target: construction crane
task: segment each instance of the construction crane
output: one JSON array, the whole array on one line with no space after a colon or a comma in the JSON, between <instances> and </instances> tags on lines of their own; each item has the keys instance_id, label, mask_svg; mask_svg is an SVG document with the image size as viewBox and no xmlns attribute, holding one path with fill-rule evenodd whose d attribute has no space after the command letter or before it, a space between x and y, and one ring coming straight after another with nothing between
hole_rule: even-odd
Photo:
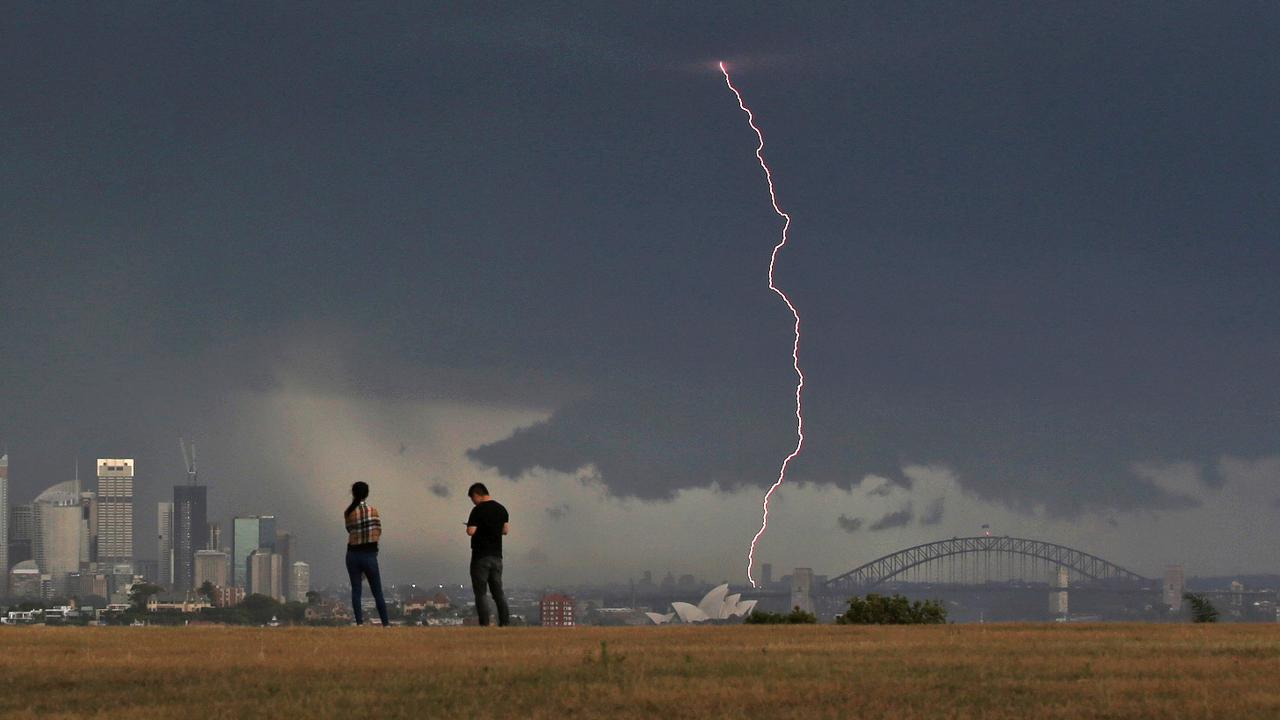
<instances>
[{"instance_id":1,"label":"construction crane","mask_svg":"<svg viewBox=\"0 0 1280 720\"><path fill-rule=\"evenodd\" d=\"M193 486L197 484L196 449L194 441L187 443L184 438L179 437L180 447L183 457L187 475L188 485Z\"/></svg>"}]
</instances>

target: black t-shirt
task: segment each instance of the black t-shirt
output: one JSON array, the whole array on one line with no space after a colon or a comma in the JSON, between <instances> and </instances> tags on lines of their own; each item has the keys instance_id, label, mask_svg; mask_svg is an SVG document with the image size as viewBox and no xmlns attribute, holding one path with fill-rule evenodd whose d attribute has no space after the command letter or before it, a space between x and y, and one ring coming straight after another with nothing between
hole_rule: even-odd
<instances>
[{"instance_id":1,"label":"black t-shirt","mask_svg":"<svg viewBox=\"0 0 1280 720\"><path fill-rule=\"evenodd\" d=\"M509 522L509 514L505 507L496 501L490 500L474 506L466 525L477 527L476 532L471 537L471 546L474 558L487 557L502 558L502 533L503 525Z\"/></svg>"}]
</instances>

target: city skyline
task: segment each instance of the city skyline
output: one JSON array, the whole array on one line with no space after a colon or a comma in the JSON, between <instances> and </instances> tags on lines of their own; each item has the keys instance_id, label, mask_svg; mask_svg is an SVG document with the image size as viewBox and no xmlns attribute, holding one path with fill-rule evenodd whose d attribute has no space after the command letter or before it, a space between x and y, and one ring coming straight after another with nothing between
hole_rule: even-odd
<instances>
[{"instance_id":1,"label":"city skyline","mask_svg":"<svg viewBox=\"0 0 1280 720\"><path fill-rule=\"evenodd\" d=\"M207 521L207 486L200 485L190 461L184 483L172 485L174 500L156 503L154 541L138 543L133 535L142 528L134 520L140 509L134 502L134 489L139 478L135 458L97 458L97 482L90 490L82 486L78 462L74 464L72 479L49 485L29 502L13 503L8 491L8 454L0 455L0 511L5 553L0 554L5 577L0 597L8 597L11 590L23 598L35 591L43 600L100 595L118 603L127 596L133 583L141 579L188 598L199 594L205 579L217 576L216 588L262 593L281 602L309 589L309 565L302 561L305 572L295 572L297 548L293 534L278 526L274 516L233 519L233 528L252 521L252 544L243 531L233 538L234 546L216 554L226 565L219 571L210 552L224 550L213 546L221 537L216 524ZM248 568L249 557L266 553L261 567ZM154 557L148 552L135 553L135 548L154 548ZM204 564L197 568L198 553L203 553ZM240 563L230 563L231 556L240 557Z\"/></svg>"},{"instance_id":2,"label":"city skyline","mask_svg":"<svg viewBox=\"0 0 1280 720\"><path fill-rule=\"evenodd\" d=\"M988 532L994 519L998 532L1082 546L1104 555L1116 556L1122 562L1154 578L1170 563L1189 563L1193 573L1201 576L1267 574L1275 571L1269 564L1270 549L1264 544L1258 547L1258 556L1264 560L1257 563L1197 561L1193 553L1170 549L1149 562L1134 561L1133 548L1098 543L1097 539L1116 527L1108 519L1098 518L1084 525L1071 518L1055 518L1040 511L1028 513L993 510L988 504L966 496L946 469L914 466L904 469L913 482L912 494L925 499L928 505L948 500L952 517L960 520L959 524L925 523L921 520L893 525L894 533L881 533L875 542L861 544L861 556L851 556L847 562L829 564L805 562L814 553L795 553L790 560L779 557L763 559L765 563L791 567L816 564L825 574L837 574L873 557L913 544L951 536ZM652 563L645 563L643 557L661 557L645 551L631 568L603 576L590 567L584 573L543 576L523 570L516 573L521 582L581 582L595 579L611 582L621 582L638 577L643 570L657 567ZM903 491L887 479L871 477L864 484L865 506L890 516ZM272 513L257 514L241 512L228 515L232 532L226 546L231 560L235 558L234 528L236 519L251 521L265 520L269 529L254 532L259 547L272 547L284 536L292 543L293 531L283 536L275 529L276 515ZM710 582L737 582L730 569L710 572L676 542L665 556L667 569L693 570ZM457 563L447 558L440 562L392 567L390 578L465 577L456 567ZM1187 467L1152 468L1153 475L1171 492L1192 495L1197 492L1197 477ZM1248 494L1231 497L1219 490L1216 494L1225 501L1219 511L1224 520L1233 512L1266 512L1267 508L1250 507L1256 496ZM563 516L572 512L572 507L566 503L544 508L543 517L537 519L545 526L556 527ZM327 584L341 584L345 578L339 563L321 564L320 582ZM800 486L796 493L814 505L825 503L830 493L810 486ZM248 557L255 549L246 540L242 567L243 578L232 575L235 585L248 587ZM1230 468L1230 472L1265 478L1271 469L1238 464ZM71 496L79 482L73 477L46 490L63 490ZM619 508L597 488L591 489L612 511L633 512L638 508ZM744 509L757 500L750 493L730 494ZM1250 529L1247 524L1232 529L1247 546ZM137 553L136 561L155 562L160 560L160 553ZM1158 527L1162 522L1161 516L1153 514L1143 520L1148 527ZM142 522L134 534L139 541L145 535L155 537L142 529ZM534 556L530 564L536 569L547 559ZM1201 547L1201 543L1187 539L1185 548ZM207 539L214 521L206 521L204 535ZM189 485L166 485L176 493ZM89 537L85 535L83 553L88 552ZM288 583L288 575L282 566L282 583ZM689 542L697 542L696 531L688 535ZM590 488L590 482L577 481L581 488ZM717 492L713 497L723 500L726 494ZM638 506L643 509L659 509L647 504ZM91 510L98 513L100 505L95 502ZM10 494L9 507L23 504L13 502ZM193 486L207 492L207 485ZM263 533L272 535L269 543ZM138 547L156 547L153 543Z\"/></svg>"}]
</instances>

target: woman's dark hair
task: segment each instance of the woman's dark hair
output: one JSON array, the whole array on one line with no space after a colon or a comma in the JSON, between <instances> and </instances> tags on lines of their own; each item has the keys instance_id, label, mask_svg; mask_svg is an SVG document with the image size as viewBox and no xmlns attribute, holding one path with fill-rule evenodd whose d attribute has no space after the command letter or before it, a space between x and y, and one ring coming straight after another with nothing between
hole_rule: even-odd
<instances>
[{"instance_id":1,"label":"woman's dark hair","mask_svg":"<svg viewBox=\"0 0 1280 720\"><path fill-rule=\"evenodd\" d=\"M352 499L351 503L344 512L344 517L349 514L364 500L369 496L369 488L368 484L362 481L357 481L351 486Z\"/></svg>"}]
</instances>

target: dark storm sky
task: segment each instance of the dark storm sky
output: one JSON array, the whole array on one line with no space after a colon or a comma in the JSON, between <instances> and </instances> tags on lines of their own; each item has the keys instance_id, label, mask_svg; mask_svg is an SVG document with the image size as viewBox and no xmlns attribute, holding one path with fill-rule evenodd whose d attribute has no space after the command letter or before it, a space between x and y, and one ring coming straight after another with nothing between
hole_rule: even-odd
<instances>
[{"instance_id":1,"label":"dark storm sky","mask_svg":"<svg viewBox=\"0 0 1280 720\"><path fill-rule=\"evenodd\" d=\"M282 363L301 368L318 392L394 402L416 399L535 408L550 418L497 441L476 439L469 461L497 476L592 470L614 495L665 500L684 487L766 487L792 443L789 315L763 282L779 227L753 156L754 139L712 62L725 58L764 130L783 206L795 219L777 279L802 310L810 443L795 478L849 488L870 472L905 483L904 463L945 464L976 496L1059 515L1178 508L1196 503L1131 471L1136 462L1185 462L1204 467L1203 482L1220 485L1216 459L1280 454L1280 286L1280 132L1280 10L1272 3L1104 4L594 4L430 10L421 3L7 4L3 11L0 198L0 436L12 451L15 501L65 477L73 456L127 455L178 478L177 435L204 438L224 487L286 487L297 478L262 466L263 447L228 446L239 418L232 398L273 391Z\"/></svg>"}]
</instances>

